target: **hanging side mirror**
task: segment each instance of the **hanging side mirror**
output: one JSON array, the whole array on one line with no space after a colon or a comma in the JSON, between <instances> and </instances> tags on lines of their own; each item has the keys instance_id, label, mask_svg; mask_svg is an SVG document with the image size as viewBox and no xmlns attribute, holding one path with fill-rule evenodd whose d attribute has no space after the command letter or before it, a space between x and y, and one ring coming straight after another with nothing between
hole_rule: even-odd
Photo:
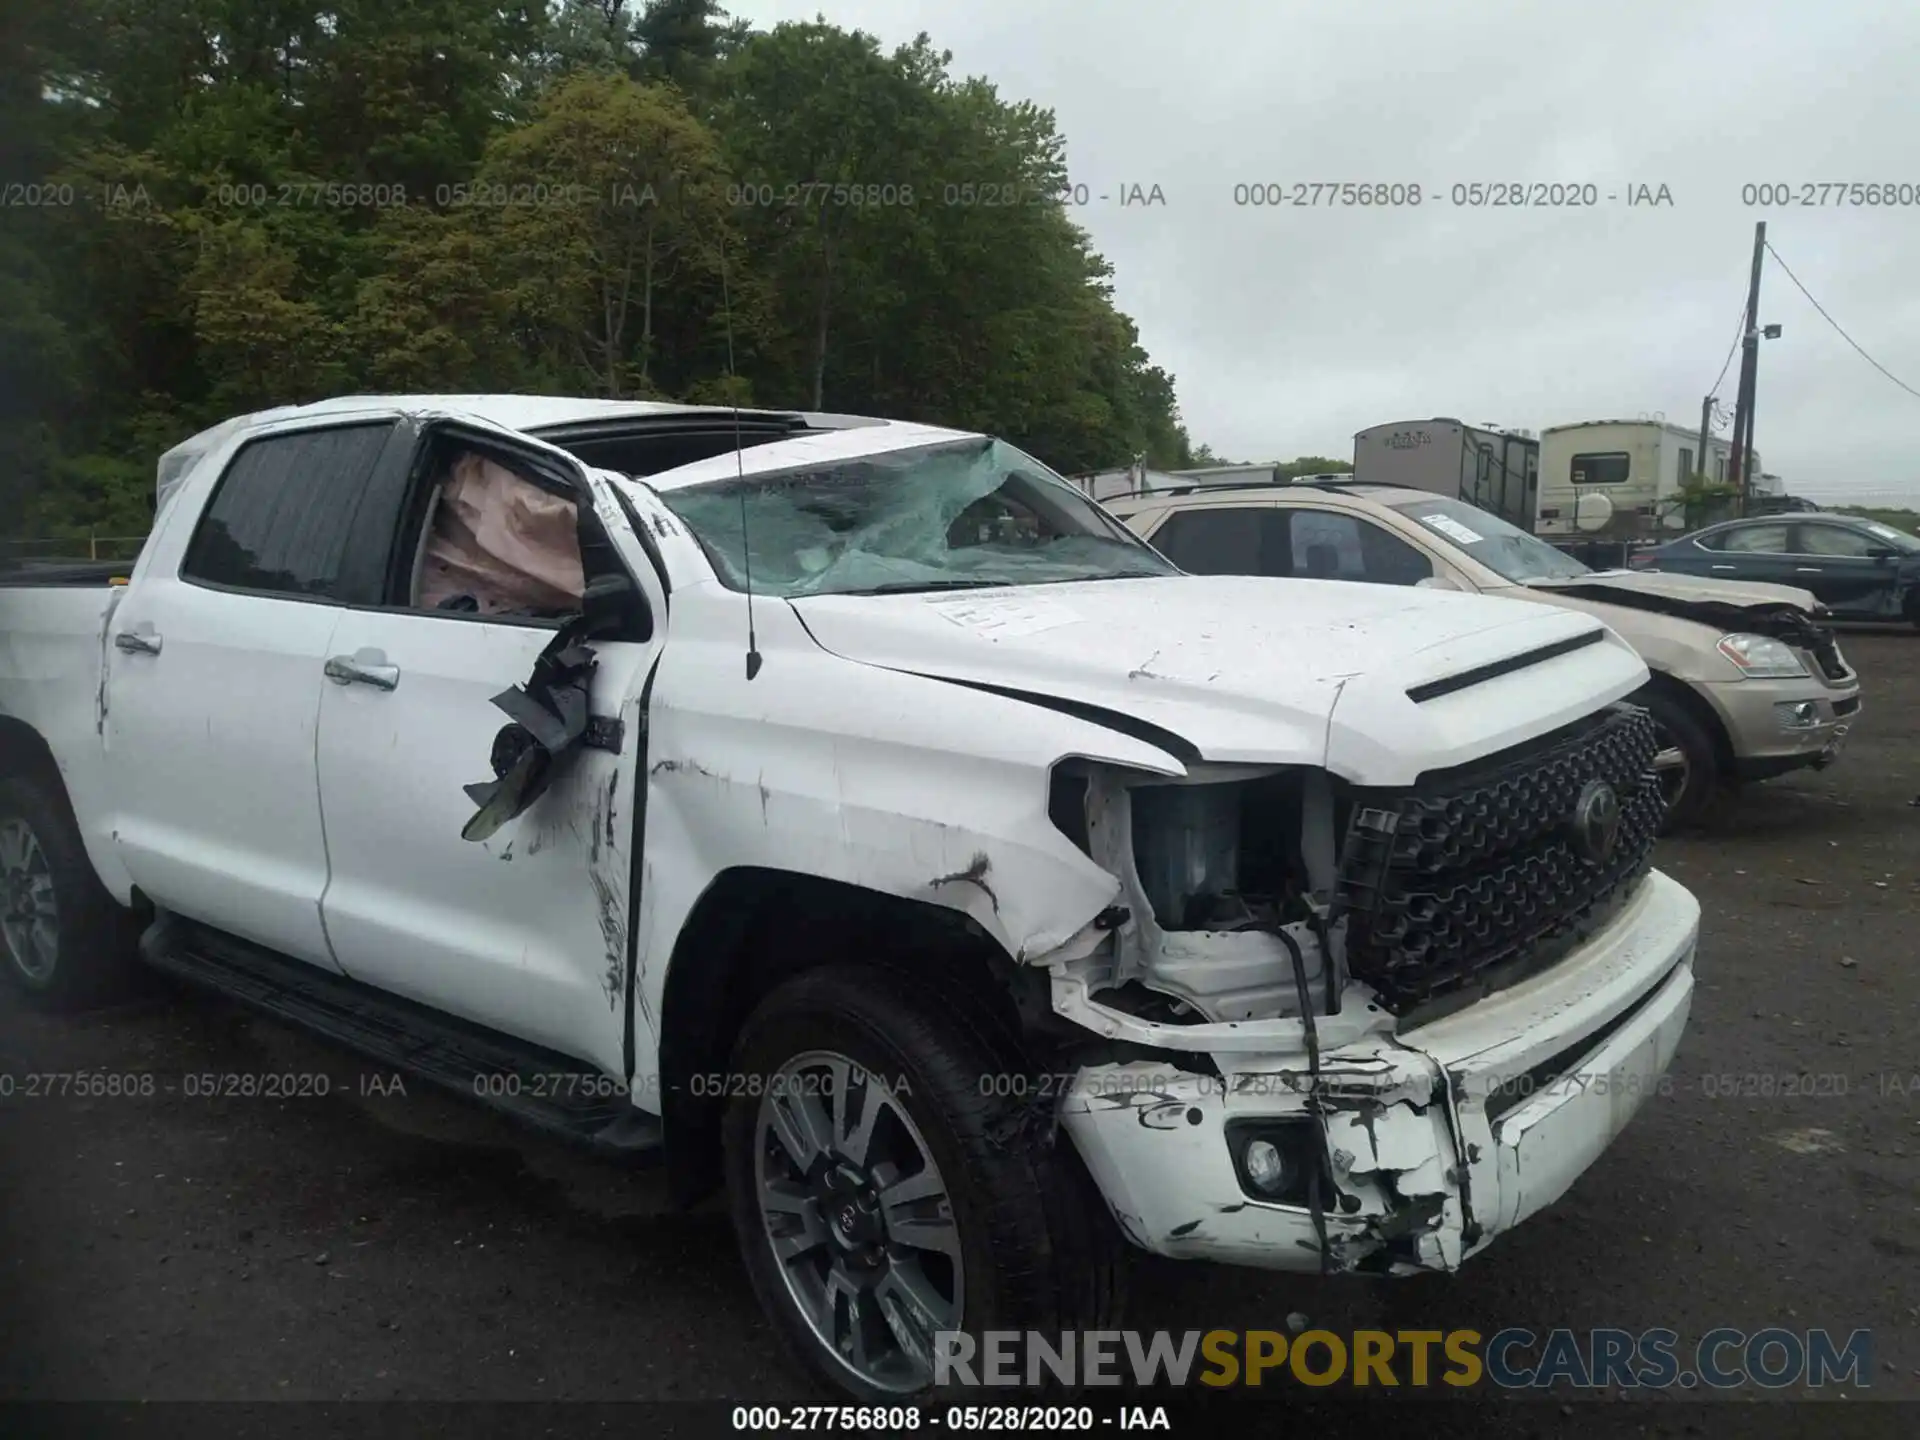
<instances>
[{"instance_id":1,"label":"hanging side mirror","mask_svg":"<svg viewBox=\"0 0 1920 1440\"><path fill-rule=\"evenodd\" d=\"M651 637L651 613L646 597L629 575L623 572L599 574L585 584L582 599L582 612L586 621L586 633L589 638L636 639L644 640Z\"/></svg>"}]
</instances>

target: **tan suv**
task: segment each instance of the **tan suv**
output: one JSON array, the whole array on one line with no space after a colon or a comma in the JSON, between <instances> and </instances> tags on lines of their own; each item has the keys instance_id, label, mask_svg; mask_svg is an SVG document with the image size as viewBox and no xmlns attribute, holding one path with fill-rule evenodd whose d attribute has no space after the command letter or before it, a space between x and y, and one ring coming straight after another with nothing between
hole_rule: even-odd
<instances>
[{"instance_id":1,"label":"tan suv","mask_svg":"<svg viewBox=\"0 0 1920 1440\"><path fill-rule=\"evenodd\" d=\"M1727 785L1830 764L1860 707L1858 682L1825 622L1825 609L1805 590L1650 572L1594 571L1554 547L1476 507L1428 491L1322 478L1302 482L1235 486L1186 484L1103 500L1105 505L1182 569L1199 574L1243 574L1428 587L1520 598L1586 611L1603 620L1642 655L1654 678L1635 698L1653 713L1663 743L1657 759L1672 826L1699 819Z\"/></svg>"}]
</instances>

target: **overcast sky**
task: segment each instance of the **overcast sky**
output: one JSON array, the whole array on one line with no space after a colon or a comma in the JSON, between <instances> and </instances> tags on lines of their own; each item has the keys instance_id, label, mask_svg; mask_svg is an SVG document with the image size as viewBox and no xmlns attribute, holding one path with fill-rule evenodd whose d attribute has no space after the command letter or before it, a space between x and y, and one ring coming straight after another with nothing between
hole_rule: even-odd
<instances>
[{"instance_id":1,"label":"overcast sky","mask_svg":"<svg viewBox=\"0 0 1920 1440\"><path fill-rule=\"evenodd\" d=\"M1355 6L1278 0L732 0L731 13L763 26L817 15L899 45L925 29L960 73L988 76L1005 96L1051 107L1067 140L1071 180L1089 187L1078 216L1115 269L1117 294L1154 360L1173 374L1193 438L1234 460L1351 455L1352 432L1381 421L1444 415L1523 428L1658 413L1691 428L1735 338L1744 301L1755 221L1814 298L1882 365L1920 391L1920 6L1908 0L1608 0L1372 0ZM1762 344L1755 442L1763 463L1799 495L1920 503L1920 397L1903 391L1856 354L1768 259L1760 315L1785 333ZM1236 184L1394 180L1423 186L1419 209L1253 208L1234 204ZM1456 184L1502 181L1592 183L1596 208L1490 210L1434 203ZM1750 207L1743 184L1904 183L1906 208ZM1165 206L1121 207L1121 186L1162 187ZM1629 207L1633 187L1666 185L1671 205ZM1718 390L1731 415L1738 357Z\"/></svg>"}]
</instances>

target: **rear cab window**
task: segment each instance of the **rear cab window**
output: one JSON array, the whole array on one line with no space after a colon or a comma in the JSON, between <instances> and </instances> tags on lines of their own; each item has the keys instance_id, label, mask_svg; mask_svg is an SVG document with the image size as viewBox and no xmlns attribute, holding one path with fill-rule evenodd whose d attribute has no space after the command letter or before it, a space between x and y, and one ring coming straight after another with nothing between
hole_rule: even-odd
<instances>
[{"instance_id":1,"label":"rear cab window","mask_svg":"<svg viewBox=\"0 0 1920 1440\"><path fill-rule=\"evenodd\" d=\"M210 588L329 603L354 603L363 599L345 578L354 523L369 478L394 428L389 420L263 436L245 443L222 473L189 542L180 570L181 580Z\"/></svg>"}]
</instances>

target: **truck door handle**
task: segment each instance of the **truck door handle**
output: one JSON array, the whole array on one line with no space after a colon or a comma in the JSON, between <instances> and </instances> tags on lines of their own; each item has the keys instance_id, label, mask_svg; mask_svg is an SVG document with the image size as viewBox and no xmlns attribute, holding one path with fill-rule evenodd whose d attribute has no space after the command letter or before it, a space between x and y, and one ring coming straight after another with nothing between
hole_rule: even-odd
<instances>
[{"instance_id":1,"label":"truck door handle","mask_svg":"<svg viewBox=\"0 0 1920 1440\"><path fill-rule=\"evenodd\" d=\"M1812 573L1816 574L1823 573L1823 567L1811 566L1796 566L1796 573Z\"/></svg>"},{"instance_id":2,"label":"truck door handle","mask_svg":"<svg viewBox=\"0 0 1920 1440\"><path fill-rule=\"evenodd\" d=\"M1736 566L1728 564L1715 564L1710 567L1711 571L1722 572L1732 572L1736 570Z\"/></svg>"},{"instance_id":3,"label":"truck door handle","mask_svg":"<svg viewBox=\"0 0 1920 1440\"><path fill-rule=\"evenodd\" d=\"M386 663L384 653L377 650L363 650L352 656L341 655L328 658L324 665L324 673L328 678L341 685L356 683L367 684L384 691L392 691L397 687L400 676L399 667Z\"/></svg>"},{"instance_id":4,"label":"truck door handle","mask_svg":"<svg viewBox=\"0 0 1920 1440\"><path fill-rule=\"evenodd\" d=\"M158 634L132 631L122 631L115 634L114 644L120 651L131 654L136 653L158 655L162 648L162 639Z\"/></svg>"}]
</instances>

